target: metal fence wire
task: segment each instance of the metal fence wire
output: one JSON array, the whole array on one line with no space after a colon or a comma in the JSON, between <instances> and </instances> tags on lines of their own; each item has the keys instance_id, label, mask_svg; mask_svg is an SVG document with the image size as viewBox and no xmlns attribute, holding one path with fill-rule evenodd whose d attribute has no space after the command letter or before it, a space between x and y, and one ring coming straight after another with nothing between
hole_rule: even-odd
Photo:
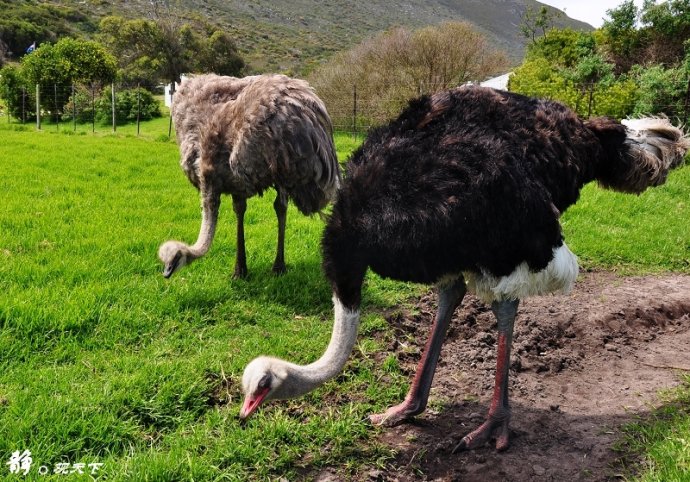
<instances>
[{"instance_id":1,"label":"metal fence wire","mask_svg":"<svg viewBox=\"0 0 690 482\"><path fill-rule=\"evenodd\" d=\"M97 84L45 85L26 86L14 91L10 98L4 100L4 112L0 113L6 117L8 123L35 124L36 129L77 130L89 130L93 133L105 130L116 132L119 126L136 124L136 135L140 134L142 122L168 114L161 104L163 89L156 95L138 85L114 84L104 85ZM336 131L350 133L356 136L366 134L369 129L393 119L407 104L407 100L359 89L355 85L349 93L331 98L327 95L322 95ZM676 98L656 99L646 107L647 114L663 114L686 125L690 111L690 83L683 80L676 90L685 94ZM172 118L168 123L167 136L172 135ZM166 100L166 106L172 103L172 93Z\"/></svg>"},{"instance_id":2,"label":"metal fence wire","mask_svg":"<svg viewBox=\"0 0 690 482\"><path fill-rule=\"evenodd\" d=\"M140 134L141 122L165 115L158 97L140 85L114 84L103 85L96 84L44 85L37 84L34 88L24 87L15 90L4 102L4 114L8 123L35 124L36 129L54 128L58 130L70 129L74 130L88 128L94 133L98 130L107 129L116 133L118 126L136 123L137 133Z\"/></svg>"}]
</instances>

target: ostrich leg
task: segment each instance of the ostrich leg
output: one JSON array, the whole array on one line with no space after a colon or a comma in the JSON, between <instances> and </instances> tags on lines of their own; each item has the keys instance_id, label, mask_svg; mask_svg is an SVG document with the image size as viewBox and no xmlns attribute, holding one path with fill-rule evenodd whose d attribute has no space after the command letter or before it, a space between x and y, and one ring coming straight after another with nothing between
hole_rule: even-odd
<instances>
[{"instance_id":1,"label":"ostrich leg","mask_svg":"<svg viewBox=\"0 0 690 482\"><path fill-rule=\"evenodd\" d=\"M272 269L275 274L282 274L286 272L286 267L284 257L284 243L285 237L286 217L288 200L287 193L276 187L277 195L273 205L278 221L278 237L276 257Z\"/></svg>"},{"instance_id":2,"label":"ostrich leg","mask_svg":"<svg viewBox=\"0 0 690 482\"><path fill-rule=\"evenodd\" d=\"M237 243L236 262L233 277L237 279L244 278L247 276L248 270L247 271L246 256L244 234L244 216L246 209L246 198L234 195L232 197L233 205L233 209L235 213L237 221Z\"/></svg>"},{"instance_id":3,"label":"ostrich leg","mask_svg":"<svg viewBox=\"0 0 690 482\"><path fill-rule=\"evenodd\" d=\"M519 302L518 300L492 302L492 310L498 322L497 361L494 392L486 421L471 433L467 434L453 451L472 449L480 446L487 441L494 431L498 430L496 442L496 449L500 451L507 449L509 445L509 431L510 411L508 391L508 384L511 348L514 322Z\"/></svg>"},{"instance_id":4,"label":"ostrich leg","mask_svg":"<svg viewBox=\"0 0 690 482\"><path fill-rule=\"evenodd\" d=\"M376 425L393 426L424 411L426 406L437 363L445 336L454 311L461 302L466 292L464 279L462 276L448 285L439 286L439 294L438 309L430 336L427 342L410 389L404 401L398 405L388 408L384 413L371 415L369 420Z\"/></svg>"}]
</instances>

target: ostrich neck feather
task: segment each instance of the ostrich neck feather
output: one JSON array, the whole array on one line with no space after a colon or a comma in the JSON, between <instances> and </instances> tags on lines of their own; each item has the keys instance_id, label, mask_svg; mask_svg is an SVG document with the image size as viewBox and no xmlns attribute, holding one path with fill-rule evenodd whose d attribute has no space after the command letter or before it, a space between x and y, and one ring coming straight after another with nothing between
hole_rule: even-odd
<instances>
[{"instance_id":1,"label":"ostrich neck feather","mask_svg":"<svg viewBox=\"0 0 690 482\"><path fill-rule=\"evenodd\" d=\"M338 298L333 296L335 314L333 328L329 344L325 352L317 361L303 366L290 363L286 363L286 368L288 375L280 394L275 398L293 398L312 391L341 372L354 346L357 336L360 319L359 310L350 310L343 305Z\"/></svg>"}]
</instances>

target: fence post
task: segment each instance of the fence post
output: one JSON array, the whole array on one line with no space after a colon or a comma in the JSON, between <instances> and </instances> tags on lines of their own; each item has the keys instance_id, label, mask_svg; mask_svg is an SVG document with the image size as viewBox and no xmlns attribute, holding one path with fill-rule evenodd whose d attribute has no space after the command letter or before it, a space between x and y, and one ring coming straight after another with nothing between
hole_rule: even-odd
<instances>
[{"instance_id":1,"label":"fence post","mask_svg":"<svg viewBox=\"0 0 690 482\"><path fill-rule=\"evenodd\" d=\"M690 107L690 79L688 79L688 84L685 90L685 100L683 103L683 125L686 125L688 122L688 107Z\"/></svg>"},{"instance_id":2,"label":"fence post","mask_svg":"<svg viewBox=\"0 0 690 482\"><path fill-rule=\"evenodd\" d=\"M40 108L40 87L38 83L36 85L36 126L37 130L41 130Z\"/></svg>"},{"instance_id":3,"label":"fence post","mask_svg":"<svg viewBox=\"0 0 690 482\"><path fill-rule=\"evenodd\" d=\"M93 83L91 85L91 89L92 97L91 95L92 105L92 133L95 133L95 87Z\"/></svg>"},{"instance_id":4,"label":"fence post","mask_svg":"<svg viewBox=\"0 0 690 482\"><path fill-rule=\"evenodd\" d=\"M22 124L25 124L26 115L25 111L26 107L25 105L26 99L26 88L22 86Z\"/></svg>"},{"instance_id":5,"label":"fence post","mask_svg":"<svg viewBox=\"0 0 690 482\"><path fill-rule=\"evenodd\" d=\"M169 127L168 138L172 137L171 136L172 130L172 125L173 121L172 116L173 103L173 99L175 91L175 81L172 81L170 85L170 99L169 120Z\"/></svg>"},{"instance_id":6,"label":"fence post","mask_svg":"<svg viewBox=\"0 0 690 482\"><path fill-rule=\"evenodd\" d=\"M73 82L72 84L72 93L73 113L73 129L75 133L76 131L76 123L77 125L76 118L76 105L75 86Z\"/></svg>"},{"instance_id":7,"label":"fence post","mask_svg":"<svg viewBox=\"0 0 690 482\"><path fill-rule=\"evenodd\" d=\"M140 91L140 83L138 83L137 86L137 136L139 136L140 132L140 110L141 106Z\"/></svg>"},{"instance_id":8,"label":"fence post","mask_svg":"<svg viewBox=\"0 0 690 482\"><path fill-rule=\"evenodd\" d=\"M56 122L56 131L60 132L59 131L59 116L58 105L57 90L57 86L58 85L54 84L54 107Z\"/></svg>"},{"instance_id":9,"label":"fence post","mask_svg":"<svg viewBox=\"0 0 690 482\"><path fill-rule=\"evenodd\" d=\"M353 137L356 141L357 137L357 93L356 84L354 84L353 89Z\"/></svg>"},{"instance_id":10,"label":"fence post","mask_svg":"<svg viewBox=\"0 0 690 482\"><path fill-rule=\"evenodd\" d=\"M116 132L116 120L115 99L115 88L114 83L111 83L111 96L112 118L112 124L113 132Z\"/></svg>"}]
</instances>

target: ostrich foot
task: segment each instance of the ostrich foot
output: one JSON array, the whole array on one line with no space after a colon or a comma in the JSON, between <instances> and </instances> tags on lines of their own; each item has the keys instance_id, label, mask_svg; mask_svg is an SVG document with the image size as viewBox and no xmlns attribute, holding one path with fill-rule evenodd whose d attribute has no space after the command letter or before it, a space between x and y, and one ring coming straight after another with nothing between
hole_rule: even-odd
<instances>
[{"instance_id":1,"label":"ostrich foot","mask_svg":"<svg viewBox=\"0 0 690 482\"><path fill-rule=\"evenodd\" d=\"M288 271L284 262L275 262L272 267L272 272L277 276L283 275Z\"/></svg>"},{"instance_id":2,"label":"ostrich foot","mask_svg":"<svg viewBox=\"0 0 690 482\"><path fill-rule=\"evenodd\" d=\"M476 429L465 436L457 446L453 449L452 453L460 451L475 449L483 445L487 442L494 432L497 432L495 447L497 451L504 451L509 447L510 443L509 436L510 432L509 427L509 417L494 417L490 416L485 422Z\"/></svg>"},{"instance_id":3,"label":"ostrich foot","mask_svg":"<svg viewBox=\"0 0 690 482\"><path fill-rule=\"evenodd\" d=\"M369 419L372 424L378 426L392 427L412 418L423 411L423 408L421 408L405 401L389 408L383 413L370 415Z\"/></svg>"},{"instance_id":4,"label":"ostrich foot","mask_svg":"<svg viewBox=\"0 0 690 482\"><path fill-rule=\"evenodd\" d=\"M233 279L244 279L248 276L248 271L246 266L243 267L236 265L233 275Z\"/></svg>"}]
</instances>

